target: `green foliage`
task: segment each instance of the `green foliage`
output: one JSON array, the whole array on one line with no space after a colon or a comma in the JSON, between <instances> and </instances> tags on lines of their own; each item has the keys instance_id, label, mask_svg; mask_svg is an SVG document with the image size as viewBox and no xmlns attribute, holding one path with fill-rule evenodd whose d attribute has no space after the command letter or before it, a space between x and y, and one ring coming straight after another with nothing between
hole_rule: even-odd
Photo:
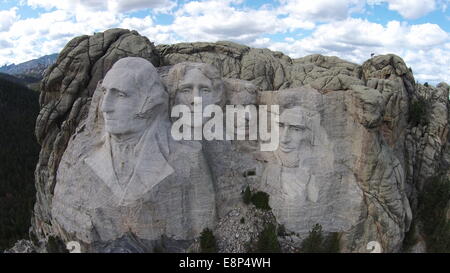
<instances>
[{"instance_id":1,"label":"green foliage","mask_svg":"<svg viewBox=\"0 0 450 273\"><path fill-rule=\"evenodd\" d=\"M163 253L163 251L161 247L157 245L153 247L153 253Z\"/></svg>"},{"instance_id":2,"label":"green foliage","mask_svg":"<svg viewBox=\"0 0 450 273\"><path fill-rule=\"evenodd\" d=\"M340 243L340 238L339 233L335 232L331 232L327 237L326 235L325 240L323 244L323 252L326 253L338 253L340 252L339 241Z\"/></svg>"},{"instance_id":3,"label":"green foliage","mask_svg":"<svg viewBox=\"0 0 450 273\"><path fill-rule=\"evenodd\" d=\"M217 248L216 241L215 237L213 233L210 229L206 228L202 231L200 238L200 244L201 252L204 253L213 253L217 252Z\"/></svg>"},{"instance_id":4,"label":"green foliage","mask_svg":"<svg viewBox=\"0 0 450 273\"><path fill-rule=\"evenodd\" d=\"M325 237L322 233L322 227L320 224L316 224L309 233L308 237L302 242L301 248L301 252L308 253L339 253L339 234L334 232Z\"/></svg>"},{"instance_id":5,"label":"green foliage","mask_svg":"<svg viewBox=\"0 0 450 273\"><path fill-rule=\"evenodd\" d=\"M257 191L259 192L254 193L251 198L251 203L255 205L256 208L264 210L269 210L271 209L269 205L269 195L266 193L261 191Z\"/></svg>"},{"instance_id":6,"label":"green foliage","mask_svg":"<svg viewBox=\"0 0 450 273\"><path fill-rule=\"evenodd\" d=\"M322 226L318 224L317 223L309 233L309 236L302 242L301 249L302 252L311 253L317 253L321 252L322 248L321 247L323 240L322 230Z\"/></svg>"},{"instance_id":7,"label":"green foliage","mask_svg":"<svg viewBox=\"0 0 450 273\"><path fill-rule=\"evenodd\" d=\"M425 82L424 85L425 87L429 87L429 86L428 82Z\"/></svg>"},{"instance_id":8,"label":"green foliage","mask_svg":"<svg viewBox=\"0 0 450 273\"><path fill-rule=\"evenodd\" d=\"M47 252L50 253L68 253L69 251L67 250L65 245L63 241L57 237L51 236L48 239L46 247L47 247Z\"/></svg>"},{"instance_id":9,"label":"green foliage","mask_svg":"<svg viewBox=\"0 0 450 273\"><path fill-rule=\"evenodd\" d=\"M257 208L260 209L265 210L269 210L271 209L269 205L269 196L266 192L259 191L253 194L249 186L247 186L243 193L243 202L247 205L251 203Z\"/></svg>"},{"instance_id":10,"label":"green foliage","mask_svg":"<svg viewBox=\"0 0 450 273\"><path fill-rule=\"evenodd\" d=\"M286 230L284 225L280 225L278 228L278 233L277 231L278 236L286 236L287 234Z\"/></svg>"},{"instance_id":11,"label":"green foliage","mask_svg":"<svg viewBox=\"0 0 450 273\"><path fill-rule=\"evenodd\" d=\"M428 252L435 252L439 253L443 252L448 253L450 252L450 222L447 218L446 211L448 203L450 199L450 179L433 178L425 183L425 185L419 197L419 216L421 221Z\"/></svg>"},{"instance_id":12,"label":"green foliage","mask_svg":"<svg viewBox=\"0 0 450 273\"><path fill-rule=\"evenodd\" d=\"M409 114L409 122L413 124L413 126L421 125L425 125L427 119L428 109L428 104L426 100L422 98L419 98L411 104Z\"/></svg>"},{"instance_id":13,"label":"green foliage","mask_svg":"<svg viewBox=\"0 0 450 273\"><path fill-rule=\"evenodd\" d=\"M402 252L409 252L412 247L417 243L416 230L416 223L413 221L411 224L409 231L405 234L405 239L404 237L402 248Z\"/></svg>"},{"instance_id":14,"label":"green foliage","mask_svg":"<svg viewBox=\"0 0 450 273\"><path fill-rule=\"evenodd\" d=\"M252 197L251 191L249 186L247 186L243 194L243 201L246 205L250 204L251 200L251 195Z\"/></svg>"},{"instance_id":15,"label":"green foliage","mask_svg":"<svg viewBox=\"0 0 450 273\"><path fill-rule=\"evenodd\" d=\"M39 110L38 100L39 94L16 82L8 79L4 77L0 77L0 185L0 252L5 249L11 247L16 240L27 238L31 220L31 214L35 200L34 173L39 154L39 146L34 136L34 131L35 123Z\"/></svg>"},{"instance_id":16,"label":"green foliage","mask_svg":"<svg viewBox=\"0 0 450 273\"><path fill-rule=\"evenodd\" d=\"M259 235L257 243L257 247L256 252L261 253L277 253L281 252L280 244L279 244L277 236L276 226L273 224L268 224Z\"/></svg>"}]
</instances>

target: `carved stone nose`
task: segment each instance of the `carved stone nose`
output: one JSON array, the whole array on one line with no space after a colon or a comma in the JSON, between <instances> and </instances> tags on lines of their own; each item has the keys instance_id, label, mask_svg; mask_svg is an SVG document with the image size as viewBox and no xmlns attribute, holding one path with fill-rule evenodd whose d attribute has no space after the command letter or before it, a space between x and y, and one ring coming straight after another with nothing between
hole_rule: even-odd
<instances>
[{"instance_id":1,"label":"carved stone nose","mask_svg":"<svg viewBox=\"0 0 450 273\"><path fill-rule=\"evenodd\" d=\"M281 133L281 138L280 136L281 142L282 143L286 143L290 141L290 139L288 135L288 131L287 128L283 128L280 133Z\"/></svg>"},{"instance_id":2,"label":"carved stone nose","mask_svg":"<svg viewBox=\"0 0 450 273\"><path fill-rule=\"evenodd\" d=\"M108 112L112 112L114 109L114 107L112 107L111 103L106 100L104 100L101 105L100 111L101 109L101 111L106 113Z\"/></svg>"}]
</instances>

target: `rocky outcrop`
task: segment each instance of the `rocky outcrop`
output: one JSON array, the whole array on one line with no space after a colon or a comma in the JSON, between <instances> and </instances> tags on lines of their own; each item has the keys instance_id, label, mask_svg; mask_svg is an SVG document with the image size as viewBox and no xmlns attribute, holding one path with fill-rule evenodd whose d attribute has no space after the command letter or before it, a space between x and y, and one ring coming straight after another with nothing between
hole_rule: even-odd
<instances>
[{"instance_id":1,"label":"rocky outcrop","mask_svg":"<svg viewBox=\"0 0 450 273\"><path fill-rule=\"evenodd\" d=\"M260 233L269 224L276 224L276 220L271 212L258 209L251 205L249 206L237 206L229 211L218 223L215 233L218 241L218 251L225 253L245 253L254 250Z\"/></svg>"},{"instance_id":2,"label":"rocky outcrop","mask_svg":"<svg viewBox=\"0 0 450 273\"><path fill-rule=\"evenodd\" d=\"M255 152L254 142L243 145L231 142L205 144L203 148L215 185L218 218L216 223L220 251L244 251L244 242L239 246L237 238L245 237L245 242L253 240L260 229L255 226L253 232L247 232L250 221L237 225L237 219L243 217L253 219L255 214L240 207L241 191L247 185L270 192L273 211L277 221L302 237L317 223L321 224L325 232L341 232L341 252L365 252L368 241L379 241L384 251L391 252L400 251L405 234L409 229L417 201L417 193L426 179L436 174L445 156L444 146L448 143L448 85L442 83L436 87L417 85L411 71L399 57L394 55L375 56L360 66L334 57L314 55L293 59L279 52L253 48L229 42L205 43L186 43L154 46L148 39L133 31L113 29L90 36L81 36L70 41L60 54L56 63L47 70L41 86L41 111L36 124L36 135L42 146L39 162L36 169L37 202L35 208L32 231L41 241L51 235L59 236L64 240L74 239L52 214L60 209L52 204L61 158L66 157L75 150L67 150L69 141L87 120L89 107L93 118L95 113L91 102L98 83L117 60L129 56L137 56L148 60L157 68L161 78L166 81L171 66L183 62L200 62L215 65L224 79L226 88L247 91L248 104L281 104L283 110L298 106L319 114L312 136L321 146L313 146L312 150L299 150L313 155L306 165L307 170L292 170L275 160L276 156ZM274 189L260 187L260 181L281 181L285 178L274 178L272 174L285 172L292 178L307 177L314 178L316 182L303 185L309 195L306 203L297 203L292 207L277 197ZM124 239L110 249L129 248L138 251L153 251L147 247L136 249L135 234L123 234ZM417 107L424 100L428 110L415 116ZM301 212L287 215L285 208L294 209ZM103 245L96 249L105 250ZM300 190L303 182L299 180Z\"/></svg>"},{"instance_id":3,"label":"rocky outcrop","mask_svg":"<svg viewBox=\"0 0 450 273\"><path fill-rule=\"evenodd\" d=\"M361 83L360 76L361 70L360 66L340 59L336 57L328 57L320 55L312 55L302 58L296 59L292 59L280 52L274 52L267 49L257 49L229 42L219 42L215 43L183 43L172 45L160 45L155 48L160 52L161 60L161 65L173 65L177 63L188 61L191 62L203 62L212 64L219 68L223 76L227 78L235 78L250 81L263 90L275 90L292 87L299 87L307 84L311 84L315 88L322 90L341 90L348 89L350 85L357 83Z\"/></svg>"},{"instance_id":4,"label":"rocky outcrop","mask_svg":"<svg viewBox=\"0 0 450 273\"><path fill-rule=\"evenodd\" d=\"M424 182L430 178L446 171L446 170L439 170L442 159L445 155L443 152L446 146L448 139L448 109L449 87L445 84L440 84L435 87L431 86L424 86L417 83L415 96L413 97L412 104L416 107L410 113L410 115L422 115L414 119L418 121L410 130L408 140L408 152L416 157L411 159L413 168L413 178L416 186L420 190Z\"/></svg>"},{"instance_id":5,"label":"rocky outcrop","mask_svg":"<svg viewBox=\"0 0 450 273\"><path fill-rule=\"evenodd\" d=\"M5 251L4 253L37 253L35 245L30 241L28 240L18 240L13 247Z\"/></svg>"}]
</instances>

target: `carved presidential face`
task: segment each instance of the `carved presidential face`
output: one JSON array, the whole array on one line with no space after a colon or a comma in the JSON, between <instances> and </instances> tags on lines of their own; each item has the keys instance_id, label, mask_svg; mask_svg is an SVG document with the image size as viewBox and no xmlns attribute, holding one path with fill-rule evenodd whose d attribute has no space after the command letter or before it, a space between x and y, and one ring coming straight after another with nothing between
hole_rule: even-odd
<instances>
[{"instance_id":1,"label":"carved presidential face","mask_svg":"<svg viewBox=\"0 0 450 273\"><path fill-rule=\"evenodd\" d=\"M286 154L296 152L298 152L300 148L302 143L309 143L311 138L311 129L307 125L305 121L306 119L303 114L300 108L296 107L296 108L284 110L280 116L279 123L279 127L280 141L278 151Z\"/></svg>"},{"instance_id":2,"label":"carved presidential face","mask_svg":"<svg viewBox=\"0 0 450 273\"><path fill-rule=\"evenodd\" d=\"M257 104L257 100L256 96L257 88L255 85L248 83L241 83L240 85L238 84L231 85L229 88L229 93L227 94L228 98L227 102L231 105L241 105L245 107L248 106L254 106ZM252 117L250 112L246 112L245 117L245 122L242 128L238 128L240 127L237 121L237 116L234 121L235 133L235 140L240 132L244 132L243 136L247 139L249 138L250 122L252 118L256 119L258 117ZM240 81L235 80L237 84Z\"/></svg>"},{"instance_id":3,"label":"carved presidential face","mask_svg":"<svg viewBox=\"0 0 450 273\"><path fill-rule=\"evenodd\" d=\"M147 125L147 120L139 117L136 115L141 111L143 104L143 98L136 83L135 77L123 69L114 69L114 67L106 74L101 87L104 92L103 103L102 101L101 108L105 123L105 130L111 134L116 135L124 135L133 134L144 130Z\"/></svg>"},{"instance_id":4,"label":"carved presidential face","mask_svg":"<svg viewBox=\"0 0 450 273\"><path fill-rule=\"evenodd\" d=\"M208 105L216 103L217 98L218 96L217 92L220 92L220 90L215 90L212 81L207 77L203 74L201 70L195 68L193 69L187 70L182 80L180 81L177 93L175 99L175 104L180 104L187 105L191 111L194 111L194 97L202 97L202 107L203 109Z\"/></svg>"}]
</instances>

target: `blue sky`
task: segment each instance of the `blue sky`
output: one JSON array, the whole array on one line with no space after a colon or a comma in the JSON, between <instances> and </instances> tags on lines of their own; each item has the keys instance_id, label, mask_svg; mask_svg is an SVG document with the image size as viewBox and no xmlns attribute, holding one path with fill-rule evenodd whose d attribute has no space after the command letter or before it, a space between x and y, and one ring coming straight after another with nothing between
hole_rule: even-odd
<instances>
[{"instance_id":1,"label":"blue sky","mask_svg":"<svg viewBox=\"0 0 450 273\"><path fill-rule=\"evenodd\" d=\"M271 0L200 0L196 1L166 0L0 0L0 65L21 62L44 55L59 52L70 39L76 36L102 31L114 27L134 29L157 44L184 42L229 40L255 47L262 47L280 51L294 58L317 53L336 56L360 64L370 57L371 53L380 54L393 53L399 55L413 69L416 79L423 82L437 83L441 81L450 82L450 0Z\"/></svg>"}]
</instances>

